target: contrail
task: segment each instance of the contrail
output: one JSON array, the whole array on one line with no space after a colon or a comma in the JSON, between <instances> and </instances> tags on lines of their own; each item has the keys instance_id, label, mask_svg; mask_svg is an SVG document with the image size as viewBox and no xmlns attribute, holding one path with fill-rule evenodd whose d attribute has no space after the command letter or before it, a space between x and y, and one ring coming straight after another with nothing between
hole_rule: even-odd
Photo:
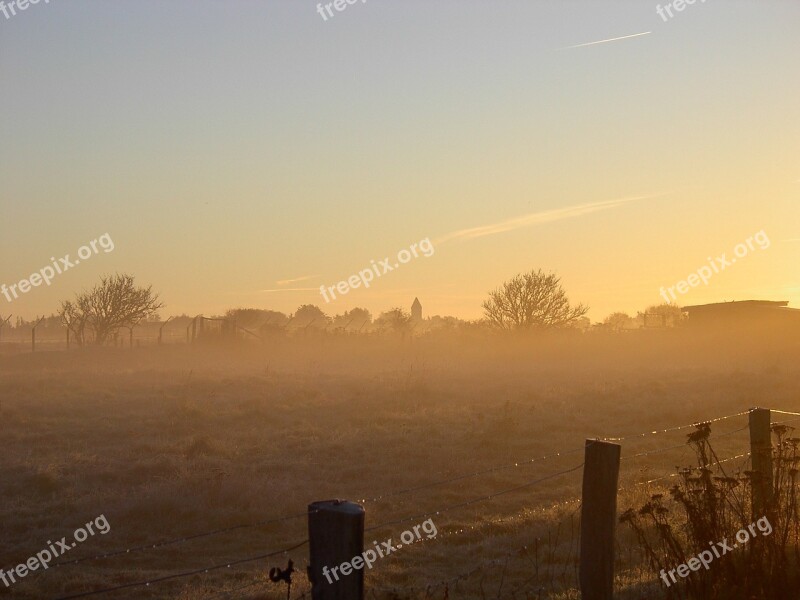
<instances>
[{"instance_id":1,"label":"contrail","mask_svg":"<svg viewBox=\"0 0 800 600\"><path fill-rule=\"evenodd\" d=\"M569 49L589 46L621 40L626 39L647 35L653 32L651 31L650 31L619 37L602 40L586 43L565 47L559 49Z\"/></svg>"},{"instance_id":2,"label":"contrail","mask_svg":"<svg viewBox=\"0 0 800 600\"><path fill-rule=\"evenodd\" d=\"M312 275L308 276L304 276L293 279L289 279L276 281L276 285L282 286L310 279L316 277L316 275Z\"/></svg>"},{"instance_id":3,"label":"contrail","mask_svg":"<svg viewBox=\"0 0 800 600\"><path fill-rule=\"evenodd\" d=\"M631 202L668 195L664 193L603 201L532 213L492 224L464 229L446 234L433 243L437 245L459 239L469 239L502 233L533 225L578 217L592 213L617 207Z\"/></svg>"},{"instance_id":4,"label":"contrail","mask_svg":"<svg viewBox=\"0 0 800 600\"><path fill-rule=\"evenodd\" d=\"M258 291L263 292L284 292L305 291L311 291L320 289L318 288L281 288L279 289L263 289Z\"/></svg>"}]
</instances>

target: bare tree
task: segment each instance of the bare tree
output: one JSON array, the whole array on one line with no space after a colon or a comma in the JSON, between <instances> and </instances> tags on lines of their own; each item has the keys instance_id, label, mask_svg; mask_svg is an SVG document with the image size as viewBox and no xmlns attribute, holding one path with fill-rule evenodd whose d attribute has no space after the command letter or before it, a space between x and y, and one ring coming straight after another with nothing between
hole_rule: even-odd
<instances>
[{"instance_id":1,"label":"bare tree","mask_svg":"<svg viewBox=\"0 0 800 600\"><path fill-rule=\"evenodd\" d=\"M157 312L163 305L150 287L136 287L133 276L123 274L102 277L100 283L89 291L78 294L73 302L62 302L60 313L62 321L73 331L80 332L80 343L84 342L86 326L90 327L94 334L94 342L99 345L104 343L122 327L131 328Z\"/></svg>"},{"instance_id":2,"label":"bare tree","mask_svg":"<svg viewBox=\"0 0 800 600\"><path fill-rule=\"evenodd\" d=\"M569 326L588 313L588 307L582 304L571 306L558 278L554 273L547 274L540 270L532 270L531 272L518 275L506 282L498 289L490 293L489 299L482 304L486 319L495 327L510 330L525 330L537 328L545 329Z\"/></svg>"},{"instance_id":3,"label":"bare tree","mask_svg":"<svg viewBox=\"0 0 800 600\"><path fill-rule=\"evenodd\" d=\"M62 302L59 310L59 314L62 323L71 333L74 339L79 346L85 345L85 332L87 321L87 315L81 312L75 304L71 301Z\"/></svg>"}]
</instances>

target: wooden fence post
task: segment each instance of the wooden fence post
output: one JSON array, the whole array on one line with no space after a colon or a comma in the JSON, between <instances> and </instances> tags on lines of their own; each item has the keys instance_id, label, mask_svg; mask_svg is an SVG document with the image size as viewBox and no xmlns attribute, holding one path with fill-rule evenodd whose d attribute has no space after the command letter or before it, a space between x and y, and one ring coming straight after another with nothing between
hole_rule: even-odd
<instances>
[{"instance_id":1,"label":"wooden fence post","mask_svg":"<svg viewBox=\"0 0 800 600\"><path fill-rule=\"evenodd\" d=\"M43 315L36 323L32 328L31 334L32 348L32 352L35 352L36 346L36 329L42 322L45 318Z\"/></svg>"},{"instance_id":2,"label":"wooden fence post","mask_svg":"<svg viewBox=\"0 0 800 600\"><path fill-rule=\"evenodd\" d=\"M314 502L308 506L308 523L310 560L308 570L309 579L312 585L311 600L363 600L364 594L363 561L360 569L340 568L344 564L361 555L364 550L364 533L365 511L359 504L340 500Z\"/></svg>"},{"instance_id":3,"label":"wooden fence post","mask_svg":"<svg viewBox=\"0 0 800 600\"><path fill-rule=\"evenodd\" d=\"M2 330L4 326L8 323L13 314L11 314L5 319L4 320L1 316L0 319L0 342L2 339Z\"/></svg>"},{"instance_id":4,"label":"wooden fence post","mask_svg":"<svg viewBox=\"0 0 800 600\"><path fill-rule=\"evenodd\" d=\"M169 317L164 323L160 325L159 329L158 340L159 347L162 343L162 333L164 328L170 321L174 317Z\"/></svg>"},{"instance_id":5,"label":"wooden fence post","mask_svg":"<svg viewBox=\"0 0 800 600\"><path fill-rule=\"evenodd\" d=\"M615 529L617 520L617 496L621 446L617 444L593 440L586 440L582 496L580 548L580 584L582 600L613 600L614 572Z\"/></svg>"},{"instance_id":6,"label":"wooden fence post","mask_svg":"<svg viewBox=\"0 0 800 600\"><path fill-rule=\"evenodd\" d=\"M757 473L753 480L753 510L756 516L764 516L765 511L772 501L773 493L773 474L771 428L771 413L770 409L755 408L750 411L749 416L752 470Z\"/></svg>"}]
</instances>

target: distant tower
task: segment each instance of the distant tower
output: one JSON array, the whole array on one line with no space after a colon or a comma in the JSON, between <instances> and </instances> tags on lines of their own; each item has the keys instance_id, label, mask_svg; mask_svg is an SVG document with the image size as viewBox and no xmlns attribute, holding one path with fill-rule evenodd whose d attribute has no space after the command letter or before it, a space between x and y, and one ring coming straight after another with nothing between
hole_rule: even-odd
<instances>
[{"instance_id":1,"label":"distant tower","mask_svg":"<svg viewBox=\"0 0 800 600\"><path fill-rule=\"evenodd\" d=\"M412 304L411 309L411 317L413 321L422 321L422 306L418 298L416 298Z\"/></svg>"}]
</instances>

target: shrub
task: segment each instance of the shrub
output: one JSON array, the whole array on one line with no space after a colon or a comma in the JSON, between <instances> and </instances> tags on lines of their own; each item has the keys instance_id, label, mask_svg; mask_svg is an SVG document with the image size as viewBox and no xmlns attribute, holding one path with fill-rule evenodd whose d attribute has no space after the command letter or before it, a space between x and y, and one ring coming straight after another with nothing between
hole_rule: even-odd
<instances>
[{"instance_id":1,"label":"shrub","mask_svg":"<svg viewBox=\"0 0 800 600\"><path fill-rule=\"evenodd\" d=\"M755 514L752 499L753 485L761 473L746 471L732 475L726 473L709 441L710 424L699 424L688 440L696 455L697 466L679 469L679 482L669 490L669 497L657 493L639 510L629 509L619 519L632 528L651 565L658 571L674 569L719 542L727 540L733 547L737 532L764 518L773 527L770 534L753 535L747 544L739 543L733 550L713 559L708 568L694 572L665 588L668 598L715 600L791 598L800 583L800 528L798 520L797 486L798 438L790 437L793 428L781 425L772 426L774 475L773 496L760 514Z\"/></svg>"}]
</instances>

